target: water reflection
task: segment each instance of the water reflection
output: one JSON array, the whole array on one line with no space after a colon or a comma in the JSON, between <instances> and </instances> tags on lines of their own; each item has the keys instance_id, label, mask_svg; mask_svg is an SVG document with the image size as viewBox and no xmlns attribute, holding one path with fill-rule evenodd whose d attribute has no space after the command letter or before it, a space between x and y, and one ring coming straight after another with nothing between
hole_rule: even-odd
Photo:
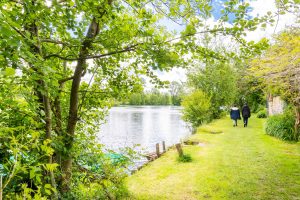
<instances>
[{"instance_id":1,"label":"water reflection","mask_svg":"<svg viewBox=\"0 0 300 200\"><path fill-rule=\"evenodd\" d=\"M178 142L182 139L190 134L190 133L186 125L181 119L180 107L170 106L123 106L121 107L114 107L110 110L110 114L107 118L107 123L102 126L98 137L101 143L105 144L108 148L115 149L120 147L131 146L138 144L150 151L154 151L156 143L165 141L167 146L169 146Z\"/></svg>"}]
</instances>

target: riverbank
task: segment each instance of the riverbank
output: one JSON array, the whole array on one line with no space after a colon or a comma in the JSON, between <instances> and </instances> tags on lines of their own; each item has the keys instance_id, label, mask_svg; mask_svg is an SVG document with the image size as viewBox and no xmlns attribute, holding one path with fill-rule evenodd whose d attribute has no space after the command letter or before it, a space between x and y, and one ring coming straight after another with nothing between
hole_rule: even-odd
<instances>
[{"instance_id":1,"label":"riverbank","mask_svg":"<svg viewBox=\"0 0 300 200\"><path fill-rule=\"evenodd\" d=\"M166 199L186 199L190 200L195 199L262 199L300 199L300 143L290 143L284 142L264 134L263 127L264 120L251 117L249 127L245 128L241 126L233 127L229 119L225 119L217 120L198 129L197 134L191 136L189 140L199 142L199 145L190 145L184 146L184 152L190 154L194 160L190 163L177 163L177 150L171 150L155 161L150 163L139 171L126 179L126 183L129 189L130 195L129 199L145 199L149 200Z\"/></svg>"}]
</instances>

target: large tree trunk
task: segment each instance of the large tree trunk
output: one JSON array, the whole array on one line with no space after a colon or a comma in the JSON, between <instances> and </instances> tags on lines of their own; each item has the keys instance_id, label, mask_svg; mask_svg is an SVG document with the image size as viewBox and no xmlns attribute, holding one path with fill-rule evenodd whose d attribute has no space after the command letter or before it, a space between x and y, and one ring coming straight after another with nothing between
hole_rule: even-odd
<instances>
[{"instance_id":1,"label":"large tree trunk","mask_svg":"<svg viewBox=\"0 0 300 200\"><path fill-rule=\"evenodd\" d=\"M61 192L68 192L70 188L70 184L72 173L72 156L70 152L73 146L74 140L75 130L77 122L78 114L79 90L82 75L85 70L86 62L85 58L88 54L88 49L91 47L93 39L96 37L99 32L99 25L94 17L88 30L86 39L84 42L79 54L79 59L74 73L71 91L70 98L69 116L68 121L66 135L64 135L65 139L64 144L65 142L66 153L63 157L62 166L62 179Z\"/></svg>"},{"instance_id":2,"label":"large tree trunk","mask_svg":"<svg viewBox=\"0 0 300 200\"><path fill-rule=\"evenodd\" d=\"M99 25L99 21L107 12L107 10L103 9L99 9L99 14L97 18L93 18L88 30L86 37L82 44L79 54L79 58L77 63L73 77L70 99L69 115L68 120L66 134L64 135L65 139L64 141L66 152L62 159L62 169L61 192L64 193L70 190L71 179L72 173L72 159L71 150L73 146L74 142L75 131L78 118L79 91L81 80L81 78L84 73L86 69L86 57L88 54L94 40L99 33L100 28ZM107 5L111 6L113 0L107 0ZM102 5L105 8L106 5Z\"/></svg>"},{"instance_id":3,"label":"large tree trunk","mask_svg":"<svg viewBox=\"0 0 300 200\"><path fill-rule=\"evenodd\" d=\"M37 112L40 113L41 109L45 114L44 118L45 124L45 140L50 139L51 139L52 126L51 107L48 89L48 87L45 81L44 80L45 77L39 66L37 66L33 63L29 63L32 69L39 75L39 78L40 79L36 80L36 85L34 89L36 96L38 97L39 109ZM27 30L31 35L31 39L37 39L37 43L32 43L30 44L31 48L31 50L38 58L39 56L43 57L43 54L42 49L39 42L39 30L35 20L25 25L24 26L25 30ZM53 172L49 172L50 181L52 186L52 187L56 189L56 184L55 177ZM30 6L33 6L29 8L25 6L25 9L28 15L29 15L34 11L32 10L35 6L36 1L32 1ZM52 156L49 156L47 161L46 162L50 164L54 163L52 162ZM56 194L52 197L56 198ZM40 91L44 91L43 93Z\"/></svg>"}]
</instances>

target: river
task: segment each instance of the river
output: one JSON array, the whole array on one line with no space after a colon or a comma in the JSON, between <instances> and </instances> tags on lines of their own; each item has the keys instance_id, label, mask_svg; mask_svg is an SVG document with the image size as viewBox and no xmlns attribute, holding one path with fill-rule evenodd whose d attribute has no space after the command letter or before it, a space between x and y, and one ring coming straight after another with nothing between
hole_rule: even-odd
<instances>
[{"instance_id":1,"label":"river","mask_svg":"<svg viewBox=\"0 0 300 200\"><path fill-rule=\"evenodd\" d=\"M107 123L103 124L100 132L98 135L98 140L108 148L116 150L121 147L131 147L136 144L140 144L147 152L155 152L155 144L165 141L167 147L179 142L181 140L190 135L190 131L185 122L181 118L181 107L175 106L120 106L111 108L111 109L107 118Z\"/></svg>"}]
</instances>

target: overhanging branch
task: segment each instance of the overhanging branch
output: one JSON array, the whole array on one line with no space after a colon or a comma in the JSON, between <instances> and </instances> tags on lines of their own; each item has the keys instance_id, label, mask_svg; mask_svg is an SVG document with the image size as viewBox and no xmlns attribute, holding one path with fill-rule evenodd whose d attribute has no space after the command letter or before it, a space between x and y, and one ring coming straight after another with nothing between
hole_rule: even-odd
<instances>
[{"instance_id":1,"label":"overhanging branch","mask_svg":"<svg viewBox=\"0 0 300 200\"><path fill-rule=\"evenodd\" d=\"M71 61L76 61L80 59L88 59L101 58L117 54L134 51L136 48L137 47L143 44L146 44L143 42L128 46L123 49L114 51L108 53L97 55L90 55L85 57L81 57L75 58L70 57L71 55L65 57L58 54L52 54L44 57L44 59L48 59L53 57L58 58L62 60ZM223 29L212 29L214 30L209 30L197 32L196 33L188 34L178 37L164 41L163 41L157 44L171 43L170 42L180 39L193 36L199 34L208 33L212 33L221 32L225 30ZM156 43L152 43L151 45L157 45ZM53 42L55 42L54 40ZM59 42L58 40L57 42Z\"/></svg>"},{"instance_id":2,"label":"overhanging branch","mask_svg":"<svg viewBox=\"0 0 300 200\"><path fill-rule=\"evenodd\" d=\"M73 79L74 77L75 76L70 76L72 77L65 78L58 81L60 84L64 83L65 82Z\"/></svg>"}]
</instances>

